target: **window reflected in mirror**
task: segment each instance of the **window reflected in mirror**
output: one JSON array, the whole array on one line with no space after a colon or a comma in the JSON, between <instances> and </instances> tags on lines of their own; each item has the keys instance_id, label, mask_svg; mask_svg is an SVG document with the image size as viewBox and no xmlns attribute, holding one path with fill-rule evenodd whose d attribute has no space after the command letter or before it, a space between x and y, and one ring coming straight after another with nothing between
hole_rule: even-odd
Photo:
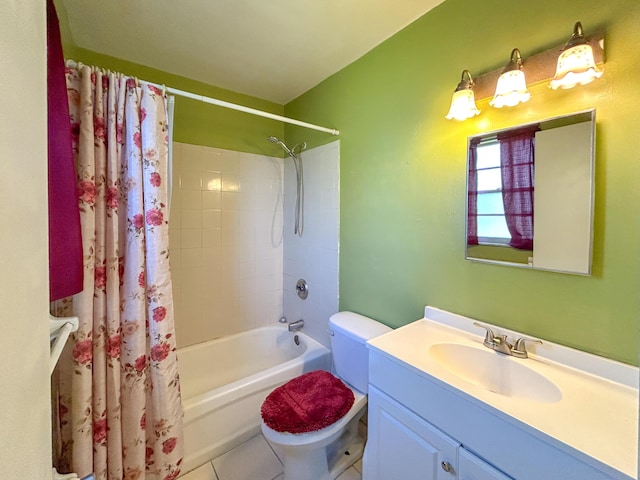
<instances>
[{"instance_id":1,"label":"window reflected in mirror","mask_svg":"<svg viewBox=\"0 0 640 480\"><path fill-rule=\"evenodd\" d=\"M487 244L508 245L511 238L507 226L502 195L502 186L500 156L500 146L497 140L490 139L478 145L476 149L477 159L476 169L477 173L477 229L478 243Z\"/></svg>"},{"instance_id":2,"label":"window reflected in mirror","mask_svg":"<svg viewBox=\"0 0 640 480\"><path fill-rule=\"evenodd\" d=\"M589 275L591 270L595 112L588 111L490 133L469 137L468 148L466 258L470 260Z\"/></svg>"}]
</instances>

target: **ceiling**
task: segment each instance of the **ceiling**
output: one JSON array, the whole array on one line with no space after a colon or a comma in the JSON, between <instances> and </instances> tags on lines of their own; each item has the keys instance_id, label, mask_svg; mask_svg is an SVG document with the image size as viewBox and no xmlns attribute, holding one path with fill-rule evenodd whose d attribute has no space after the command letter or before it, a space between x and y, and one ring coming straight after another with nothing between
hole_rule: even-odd
<instances>
[{"instance_id":1,"label":"ceiling","mask_svg":"<svg viewBox=\"0 0 640 480\"><path fill-rule=\"evenodd\" d=\"M59 16L67 18L69 40L76 46L281 104L287 103L346 66L445 0L134 0L56 0Z\"/></svg>"}]
</instances>

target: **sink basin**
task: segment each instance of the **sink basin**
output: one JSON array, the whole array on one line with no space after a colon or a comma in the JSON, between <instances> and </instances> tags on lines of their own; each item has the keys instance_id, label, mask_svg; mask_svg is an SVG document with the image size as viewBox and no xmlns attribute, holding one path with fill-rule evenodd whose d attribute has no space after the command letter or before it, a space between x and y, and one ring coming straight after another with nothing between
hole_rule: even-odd
<instances>
[{"instance_id":1,"label":"sink basin","mask_svg":"<svg viewBox=\"0 0 640 480\"><path fill-rule=\"evenodd\" d=\"M466 381L500 395L516 398L526 399L544 403L553 403L559 401L562 396L560 390L553 382L524 364L527 360L516 359L484 348L477 348L466 344L448 343L438 343L430 346L428 350L429 354L449 372Z\"/></svg>"}]
</instances>

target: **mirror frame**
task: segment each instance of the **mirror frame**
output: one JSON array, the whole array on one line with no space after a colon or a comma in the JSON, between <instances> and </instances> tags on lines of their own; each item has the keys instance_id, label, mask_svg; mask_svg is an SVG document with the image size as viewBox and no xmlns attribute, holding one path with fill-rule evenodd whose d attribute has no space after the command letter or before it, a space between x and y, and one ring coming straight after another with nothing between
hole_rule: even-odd
<instances>
[{"instance_id":1,"label":"mirror frame","mask_svg":"<svg viewBox=\"0 0 640 480\"><path fill-rule=\"evenodd\" d=\"M594 108L547 118L539 121L515 125L497 130L467 136L467 156L465 177L465 235L464 239L465 245L465 260L477 263L500 265L526 269L586 276L592 275L594 230L595 196L596 126L596 109ZM589 171L590 204L589 211L590 217L589 221L590 225L588 244L588 266L586 272L547 268L535 267L529 264L474 257L469 257L468 246L468 226L469 204L468 200L469 188L469 178L470 148L473 141L480 141L494 137L501 133L512 130L530 127L543 124L557 124L554 128L576 124L584 122L591 122L591 139L589 147L590 160ZM586 120L571 121L571 119L578 119L583 116ZM535 231L534 233L534 244L535 242Z\"/></svg>"}]
</instances>

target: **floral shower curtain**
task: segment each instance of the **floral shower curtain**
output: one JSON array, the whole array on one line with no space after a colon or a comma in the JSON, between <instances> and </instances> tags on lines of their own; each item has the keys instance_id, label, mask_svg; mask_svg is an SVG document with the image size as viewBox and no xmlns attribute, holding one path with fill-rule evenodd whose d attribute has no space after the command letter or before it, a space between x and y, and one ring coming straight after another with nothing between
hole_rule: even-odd
<instances>
[{"instance_id":1,"label":"floral shower curtain","mask_svg":"<svg viewBox=\"0 0 640 480\"><path fill-rule=\"evenodd\" d=\"M165 94L155 87L136 80L88 66L67 67L66 72L83 241L84 269L84 291L58 303L56 313L78 315L81 327L71 340L59 365L57 389L58 425L56 437L57 468L61 472L75 471L82 477L94 471L98 480L174 480L179 474L183 448L182 431L182 413L177 363L168 250L168 131Z\"/></svg>"}]
</instances>

